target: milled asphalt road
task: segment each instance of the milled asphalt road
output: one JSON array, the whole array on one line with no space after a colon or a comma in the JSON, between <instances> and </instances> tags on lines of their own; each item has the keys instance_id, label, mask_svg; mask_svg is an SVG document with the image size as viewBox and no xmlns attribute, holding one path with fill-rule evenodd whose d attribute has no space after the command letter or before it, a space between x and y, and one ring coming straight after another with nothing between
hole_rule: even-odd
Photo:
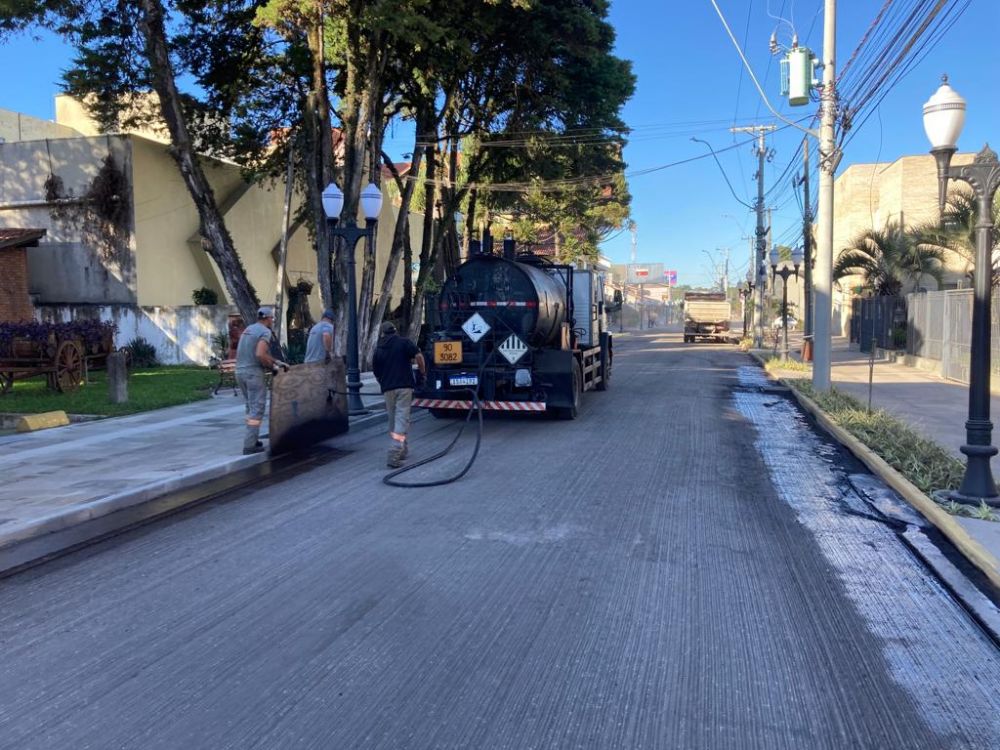
<instances>
[{"instance_id":1,"label":"milled asphalt road","mask_svg":"<svg viewBox=\"0 0 1000 750\"><path fill-rule=\"evenodd\" d=\"M379 432L360 433L342 440L343 455L310 471L226 498L0 581L0 748L580 748L935 748L1000 746L1000 661L995 648L881 522L839 514L834 503L843 459L799 419L786 431L778 414L791 406L779 396L747 392L749 359L728 347L679 344L679 335L650 334L619 340L612 390L587 395L576 422L490 419L479 460L465 480L444 488L405 491L380 484L387 439ZM426 418L414 425L414 458L444 446L455 424ZM435 468L445 474L460 456Z\"/></svg>"}]
</instances>

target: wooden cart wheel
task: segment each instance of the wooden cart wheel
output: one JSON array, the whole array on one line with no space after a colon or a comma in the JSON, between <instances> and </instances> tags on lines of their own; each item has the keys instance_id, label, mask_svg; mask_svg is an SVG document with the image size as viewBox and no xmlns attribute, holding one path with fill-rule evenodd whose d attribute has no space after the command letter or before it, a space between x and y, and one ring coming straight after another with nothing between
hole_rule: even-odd
<instances>
[{"instance_id":1,"label":"wooden cart wheel","mask_svg":"<svg viewBox=\"0 0 1000 750\"><path fill-rule=\"evenodd\" d=\"M13 385L14 376L13 372L8 371L6 372L0 372L0 395L5 394L11 390Z\"/></svg>"},{"instance_id":2,"label":"wooden cart wheel","mask_svg":"<svg viewBox=\"0 0 1000 750\"><path fill-rule=\"evenodd\" d=\"M83 354L79 345L74 341L62 341L57 350L55 360L55 382L57 389L61 392L71 392L78 389L84 377L84 367Z\"/></svg>"}]
</instances>

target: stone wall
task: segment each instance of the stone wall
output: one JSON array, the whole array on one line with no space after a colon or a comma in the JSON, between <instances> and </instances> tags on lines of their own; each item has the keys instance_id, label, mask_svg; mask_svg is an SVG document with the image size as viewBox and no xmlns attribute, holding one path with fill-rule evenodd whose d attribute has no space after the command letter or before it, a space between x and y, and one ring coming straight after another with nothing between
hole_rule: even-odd
<instances>
[{"instance_id":1,"label":"stone wall","mask_svg":"<svg viewBox=\"0 0 1000 750\"><path fill-rule=\"evenodd\" d=\"M116 347L126 346L133 338L142 337L156 348L158 360L166 365L189 364L208 365L210 357L217 356L212 339L215 335L228 330L228 316L237 312L235 307L223 305L208 306L142 307L131 305L41 305L36 306L35 317L43 322L62 322L81 319L96 319L115 323L118 328L115 343Z\"/></svg>"},{"instance_id":2,"label":"stone wall","mask_svg":"<svg viewBox=\"0 0 1000 750\"><path fill-rule=\"evenodd\" d=\"M28 293L28 272L27 257L25 248L8 247L0 250L0 321L12 321L29 320L33 318L33 308Z\"/></svg>"}]
</instances>

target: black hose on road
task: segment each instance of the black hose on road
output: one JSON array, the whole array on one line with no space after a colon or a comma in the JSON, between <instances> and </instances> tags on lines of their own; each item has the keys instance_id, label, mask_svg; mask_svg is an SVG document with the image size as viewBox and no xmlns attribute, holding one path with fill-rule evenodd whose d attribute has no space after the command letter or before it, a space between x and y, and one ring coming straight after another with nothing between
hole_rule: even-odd
<instances>
[{"instance_id":1,"label":"black hose on road","mask_svg":"<svg viewBox=\"0 0 1000 750\"><path fill-rule=\"evenodd\" d=\"M410 488L416 488L440 486L452 483L463 477L471 468L479 452L483 434L483 418L482 407L476 391L469 389L466 393L471 394L472 406L461 426L449 445L441 451L431 456L414 463L395 470L385 475L382 480L384 484L395 487ZM443 479L407 483L395 480L398 476L442 458L450 452L457 443L471 419L473 412L477 413L478 427L474 449L471 456L459 473Z\"/></svg>"}]
</instances>

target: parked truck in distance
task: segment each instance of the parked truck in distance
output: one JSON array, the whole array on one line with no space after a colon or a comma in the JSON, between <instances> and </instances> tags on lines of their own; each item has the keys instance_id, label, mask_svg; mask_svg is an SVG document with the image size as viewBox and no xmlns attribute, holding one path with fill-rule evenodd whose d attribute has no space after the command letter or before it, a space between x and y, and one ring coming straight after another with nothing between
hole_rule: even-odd
<instances>
[{"instance_id":1,"label":"parked truck in distance","mask_svg":"<svg viewBox=\"0 0 1000 750\"><path fill-rule=\"evenodd\" d=\"M699 339L713 339L719 341L727 341L729 337L731 309L725 294L721 292L687 292L684 298L684 343L692 343Z\"/></svg>"}]
</instances>

